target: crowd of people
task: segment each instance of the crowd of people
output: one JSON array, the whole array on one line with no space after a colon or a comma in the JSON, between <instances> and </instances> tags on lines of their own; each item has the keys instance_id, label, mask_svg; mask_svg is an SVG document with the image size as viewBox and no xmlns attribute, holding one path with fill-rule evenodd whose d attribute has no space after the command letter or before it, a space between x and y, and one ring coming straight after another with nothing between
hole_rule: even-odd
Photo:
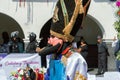
<instances>
[{"instance_id":1,"label":"crowd of people","mask_svg":"<svg viewBox=\"0 0 120 80\"><path fill-rule=\"evenodd\" d=\"M29 42L25 50L25 45L23 40L19 37L19 32L17 31L13 31L12 33L11 31L10 39L8 33L7 32L3 32L2 34L3 42L0 46L0 53L9 53L7 54L14 53L36 53L36 48L38 45L38 43L36 39L36 34L32 32L32 33L29 34Z\"/></svg>"}]
</instances>

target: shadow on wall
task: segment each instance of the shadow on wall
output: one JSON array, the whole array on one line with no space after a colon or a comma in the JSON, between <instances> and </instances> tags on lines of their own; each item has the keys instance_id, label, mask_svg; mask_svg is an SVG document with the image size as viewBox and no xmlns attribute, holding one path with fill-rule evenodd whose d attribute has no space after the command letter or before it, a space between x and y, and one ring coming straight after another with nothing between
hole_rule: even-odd
<instances>
[{"instance_id":1,"label":"shadow on wall","mask_svg":"<svg viewBox=\"0 0 120 80\"><path fill-rule=\"evenodd\" d=\"M21 0L21 2L56 2L56 0ZM15 2L20 2L20 0L11 0Z\"/></svg>"}]
</instances>

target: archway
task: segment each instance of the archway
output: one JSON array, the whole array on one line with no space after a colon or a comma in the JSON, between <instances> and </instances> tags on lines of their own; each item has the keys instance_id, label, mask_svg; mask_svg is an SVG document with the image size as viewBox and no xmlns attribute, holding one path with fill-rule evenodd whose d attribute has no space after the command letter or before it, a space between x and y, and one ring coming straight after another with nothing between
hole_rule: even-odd
<instances>
[{"instance_id":1,"label":"archway","mask_svg":"<svg viewBox=\"0 0 120 80\"><path fill-rule=\"evenodd\" d=\"M100 24L98 20L97 20L93 17L89 15L87 15L83 22L82 28L79 30L76 36L76 37L79 41L80 37L80 36L84 36L83 37L86 41L88 44L88 54L87 59L88 67L93 68L93 67L97 67L98 65L97 66L98 60L98 55L97 40L97 36L99 35L103 37L104 32L105 33L104 29L101 24Z\"/></svg>"},{"instance_id":2,"label":"archway","mask_svg":"<svg viewBox=\"0 0 120 80\"><path fill-rule=\"evenodd\" d=\"M39 45L41 48L47 45L49 34L50 36L50 34L51 21L53 19L51 19L49 20L48 20L42 28L40 34L39 38L41 38L41 40L39 44ZM47 67L47 63L46 65L47 62L46 60L46 56L44 55L43 55L41 57L42 66Z\"/></svg>"},{"instance_id":3,"label":"archway","mask_svg":"<svg viewBox=\"0 0 120 80\"><path fill-rule=\"evenodd\" d=\"M83 36L86 41L88 44L89 49L88 52L89 53L88 56L87 60L88 66L94 68L92 67L97 67L98 59L97 53L98 55L97 50L97 36L99 35L103 36L104 32L105 33L104 29L100 23L98 22L100 21L98 21L93 17L89 15L87 15L83 22L82 29L80 29L77 33L75 38L77 42L78 40L79 42L80 36ZM42 47L41 45L42 48L44 44L44 47L47 43L47 38L48 38L50 34L49 29L50 31L51 20L51 18L43 27L43 28L41 29L40 38L44 38L46 39L42 42L41 43Z\"/></svg>"},{"instance_id":4,"label":"archway","mask_svg":"<svg viewBox=\"0 0 120 80\"><path fill-rule=\"evenodd\" d=\"M89 15L87 15L83 22L81 30L80 28L76 35L76 36L77 39L75 40L79 40L79 37L82 36L85 38L86 42L90 45L95 45L97 42L97 36L99 35L103 37L103 35L105 32L102 26L99 22L100 21L98 21L93 17Z\"/></svg>"},{"instance_id":5,"label":"archway","mask_svg":"<svg viewBox=\"0 0 120 80\"><path fill-rule=\"evenodd\" d=\"M43 43L41 40L40 47L43 47L47 45L47 41L50 34L50 30L51 24L52 19L48 20L42 28L40 34L39 38L42 38L43 39Z\"/></svg>"},{"instance_id":6,"label":"archway","mask_svg":"<svg viewBox=\"0 0 120 80\"><path fill-rule=\"evenodd\" d=\"M24 38L24 34L23 31L20 26L14 19L7 15L2 13L0 13L0 43L2 43L3 39L2 41L2 35L1 34L4 32L8 32L8 33L10 37L11 32L15 31L19 31L19 35L22 40Z\"/></svg>"}]
</instances>

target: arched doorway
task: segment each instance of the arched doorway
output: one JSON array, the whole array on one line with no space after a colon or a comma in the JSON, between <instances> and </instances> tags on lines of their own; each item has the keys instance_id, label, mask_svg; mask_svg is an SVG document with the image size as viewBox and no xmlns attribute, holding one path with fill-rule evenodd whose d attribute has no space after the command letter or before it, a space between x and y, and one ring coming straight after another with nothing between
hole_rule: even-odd
<instances>
[{"instance_id":1,"label":"arched doorway","mask_svg":"<svg viewBox=\"0 0 120 80\"><path fill-rule=\"evenodd\" d=\"M84 36L83 37L86 41L88 44L88 53L87 62L89 67L92 68L97 67L98 60L98 56L96 55L98 55L97 42L97 36L99 35L103 36L104 32L105 32L103 28L97 20L93 17L89 15L87 15L83 22L82 28L79 30L76 36L76 37L79 41L80 36Z\"/></svg>"},{"instance_id":2,"label":"arched doorway","mask_svg":"<svg viewBox=\"0 0 120 80\"><path fill-rule=\"evenodd\" d=\"M47 41L50 34L50 30L51 24L52 19L48 20L42 28L40 34L39 38L43 38L43 42L41 42L40 46L43 47L47 45Z\"/></svg>"},{"instance_id":3,"label":"arched doorway","mask_svg":"<svg viewBox=\"0 0 120 80\"><path fill-rule=\"evenodd\" d=\"M2 41L2 35L1 34L4 32L8 32L8 33L10 37L11 32L15 31L19 31L19 35L22 40L24 38L24 34L23 31L20 26L14 19L7 15L2 13L0 13L0 43L2 43L3 39Z\"/></svg>"}]
</instances>

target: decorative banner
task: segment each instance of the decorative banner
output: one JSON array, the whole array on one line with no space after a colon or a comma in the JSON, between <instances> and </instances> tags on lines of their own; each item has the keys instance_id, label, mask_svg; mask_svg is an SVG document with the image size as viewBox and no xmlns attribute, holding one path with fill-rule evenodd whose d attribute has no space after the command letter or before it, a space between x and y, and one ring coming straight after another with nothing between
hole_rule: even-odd
<instances>
[{"instance_id":1,"label":"decorative banner","mask_svg":"<svg viewBox=\"0 0 120 80\"><path fill-rule=\"evenodd\" d=\"M24 2L24 8L25 6L25 1L27 0L19 0L19 7L21 7L23 5L20 3Z\"/></svg>"},{"instance_id":2,"label":"decorative banner","mask_svg":"<svg viewBox=\"0 0 120 80\"><path fill-rule=\"evenodd\" d=\"M7 56L7 53L0 53L0 61L5 57Z\"/></svg>"},{"instance_id":3,"label":"decorative banner","mask_svg":"<svg viewBox=\"0 0 120 80\"><path fill-rule=\"evenodd\" d=\"M12 54L11 54L5 57L5 58L0 61L0 64L2 64L2 68L0 69L4 70L6 76L9 77L11 73L12 72L13 72L21 68L21 69L25 69L28 64L30 64L28 65L32 68L41 68L41 60L40 56L36 53L37 54L22 54L24 53L20 54L14 54L16 53Z\"/></svg>"},{"instance_id":4,"label":"decorative banner","mask_svg":"<svg viewBox=\"0 0 120 80\"><path fill-rule=\"evenodd\" d=\"M0 61L5 57L7 56L7 53L0 53ZM0 64L0 70L2 68L2 64Z\"/></svg>"}]
</instances>

